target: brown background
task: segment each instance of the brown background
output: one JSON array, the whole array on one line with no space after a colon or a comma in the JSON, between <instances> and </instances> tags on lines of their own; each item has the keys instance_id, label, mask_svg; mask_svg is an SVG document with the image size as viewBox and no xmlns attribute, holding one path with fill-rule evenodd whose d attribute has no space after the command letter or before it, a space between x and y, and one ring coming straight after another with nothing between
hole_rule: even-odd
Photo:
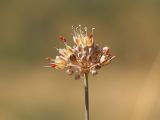
<instances>
[{"instance_id":1,"label":"brown background","mask_svg":"<svg viewBox=\"0 0 160 120\"><path fill-rule=\"evenodd\" d=\"M45 57L58 55L55 49L64 46L58 39L58 35L64 35L72 45L71 26L81 24L90 28L95 27L95 42L103 46L109 46L113 54L118 57L108 66L102 68L96 77L89 76L90 90L90 98L91 120L160 120L160 114L160 48L160 0L95 0L53 0L0 0L0 120L84 120L84 109L83 86L82 81L75 81L73 76L68 76L62 71L56 71L42 67L47 64L44 59Z\"/></svg>"}]
</instances>

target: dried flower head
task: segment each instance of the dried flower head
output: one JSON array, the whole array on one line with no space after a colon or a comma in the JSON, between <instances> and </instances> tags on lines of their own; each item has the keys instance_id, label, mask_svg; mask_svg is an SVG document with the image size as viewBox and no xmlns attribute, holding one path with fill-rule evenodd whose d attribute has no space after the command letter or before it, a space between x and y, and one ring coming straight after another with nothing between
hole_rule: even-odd
<instances>
[{"instance_id":1,"label":"dried flower head","mask_svg":"<svg viewBox=\"0 0 160 120\"><path fill-rule=\"evenodd\" d=\"M72 26L73 31L72 35L73 35L74 46L72 47L69 46L66 39L62 36L59 37L62 42L64 43L65 47L66 48L60 49L56 49L58 50L60 55L58 57L57 55L55 59L49 58L51 57L46 58L49 62L49 66L46 66L56 69L62 69L60 70L66 69L66 73L70 75L74 74L75 72L75 79L79 79L83 77L84 75L84 73L91 73L92 75L96 75L101 67L105 65L108 65L115 56L111 56L110 52L108 47L105 47L101 48L98 44L94 44L93 36L93 32L94 28L92 28L92 30L90 34L88 34L87 29L87 27L81 28L81 25L77 26L79 27Z\"/></svg>"}]
</instances>

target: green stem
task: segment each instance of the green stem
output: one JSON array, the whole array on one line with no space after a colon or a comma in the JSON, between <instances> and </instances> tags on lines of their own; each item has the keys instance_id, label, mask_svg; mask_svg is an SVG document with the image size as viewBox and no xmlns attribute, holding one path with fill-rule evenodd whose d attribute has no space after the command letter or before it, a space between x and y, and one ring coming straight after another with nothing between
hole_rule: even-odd
<instances>
[{"instance_id":1,"label":"green stem","mask_svg":"<svg viewBox=\"0 0 160 120\"><path fill-rule=\"evenodd\" d=\"M88 75L86 72L84 75L84 81L85 95L85 120L89 120L89 95L88 82Z\"/></svg>"}]
</instances>

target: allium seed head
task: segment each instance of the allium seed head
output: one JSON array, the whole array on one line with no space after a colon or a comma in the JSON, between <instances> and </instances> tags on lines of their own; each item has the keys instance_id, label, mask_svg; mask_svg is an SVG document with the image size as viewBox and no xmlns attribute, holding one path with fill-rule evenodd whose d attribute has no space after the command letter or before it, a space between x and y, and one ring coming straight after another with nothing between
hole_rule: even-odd
<instances>
[{"instance_id":1,"label":"allium seed head","mask_svg":"<svg viewBox=\"0 0 160 120\"><path fill-rule=\"evenodd\" d=\"M70 75L72 75L74 72L75 74L75 79L79 79L83 77L85 73L91 73L92 75L96 75L101 67L105 65L108 65L115 56L111 56L110 52L109 47L101 47L97 44L94 44L93 35L93 30L96 28L92 28L92 30L90 34L88 34L87 29L87 27L84 27L84 29L81 28L81 25L77 26L79 27L72 26L73 34L72 32L73 37L74 45L75 46L71 47L67 44L67 40L62 36L59 37L61 41L65 44L65 48L61 49L56 49L58 50L60 55L58 57L57 55L55 59L49 58L51 57L45 58L49 61L49 65L51 68L60 69L66 69L66 73Z\"/></svg>"}]
</instances>

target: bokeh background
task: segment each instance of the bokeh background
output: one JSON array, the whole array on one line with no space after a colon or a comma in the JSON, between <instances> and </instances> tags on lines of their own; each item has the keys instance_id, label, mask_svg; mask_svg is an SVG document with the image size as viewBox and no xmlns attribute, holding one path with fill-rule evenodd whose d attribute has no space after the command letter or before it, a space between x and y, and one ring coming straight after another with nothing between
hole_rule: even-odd
<instances>
[{"instance_id":1,"label":"bokeh background","mask_svg":"<svg viewBox=\"0 0 160 120\"><path fill-rule=\"evenodd\" d=\"M71 25L79 25L86 26L90 29L95 26L95 42L103 46L109 46L113 55L118 56L110 65L101 69L98 75L94 77L90 76L89 85L90 83L90 111L91 120L160 120L160 61L160 0L95 0L0 0L0 120L84 120L84 111L83 84L81 80L77 81L71 76L66 75L63 71L57 71L42 67L47 64L44 58L58 54L55 48L62 48L63 44L58 39L58 35L64 35L72 45Z\"/></svg>"}]
</instances>

